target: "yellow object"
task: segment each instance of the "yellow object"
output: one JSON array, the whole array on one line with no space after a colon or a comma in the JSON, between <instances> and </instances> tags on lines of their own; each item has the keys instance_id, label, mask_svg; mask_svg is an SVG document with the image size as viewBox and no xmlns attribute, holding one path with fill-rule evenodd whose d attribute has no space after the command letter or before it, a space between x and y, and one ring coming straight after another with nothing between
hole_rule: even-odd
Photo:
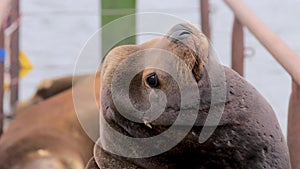
<instances>
[{"instance_id":1,"label":"yellow object","mask_svg":"<svg viewBox=\"0 0 300 169\"><path fill-rule=\"evenodd\" d=\"M24 52L20 51L19 58L20 69L19 76L21 78L25 76L33 69L33 65L32 64L27 57Z\"/></svg>"},{"instance_id":2,"label":"yellow object","mask_svg":"<svg viewBox=\"0 0 300 169\"><path fill-rule=\"evenodd\" d=\"M22 78L26 76L33 68L33 65L29 60L26 55L23 51L20 51L19 56L19 62L20 66L19 77ZM6 74L4 86L5 91L9 89L10 85L8 81L9 77L8 76L10 75Z\"/></svg>"},{"instance_id":3,"label":"yellow object","mask_svg":"<svg viewBox=\"0 0 300 169\"><path fill-rule=\"evenodd\" d=\"M11 86L7 83L4 83L4 89L6 92L9 88Z\"/></svg>"}]
</instances>

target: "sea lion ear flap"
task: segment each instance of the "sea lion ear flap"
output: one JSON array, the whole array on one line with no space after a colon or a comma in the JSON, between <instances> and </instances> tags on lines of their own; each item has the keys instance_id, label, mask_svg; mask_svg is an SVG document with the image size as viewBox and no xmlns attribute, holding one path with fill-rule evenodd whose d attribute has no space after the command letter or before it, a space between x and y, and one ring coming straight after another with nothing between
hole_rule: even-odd
<instances>
[{"instance_id":1,"label":"sea lion ear flap","mask_svg":"<svg viewBox=\"0 0 300 169\"><path fill-rule=\"evenodd\" d=\"M200 39L196 41L196 55L194 55L195 59L195 63L192 71L195 78L198 83L201 79L206 70L205 69L205 65L207 64L210 51L210 45L208 40L204 34L200 33Z\"/></svg>"}]
</instances>

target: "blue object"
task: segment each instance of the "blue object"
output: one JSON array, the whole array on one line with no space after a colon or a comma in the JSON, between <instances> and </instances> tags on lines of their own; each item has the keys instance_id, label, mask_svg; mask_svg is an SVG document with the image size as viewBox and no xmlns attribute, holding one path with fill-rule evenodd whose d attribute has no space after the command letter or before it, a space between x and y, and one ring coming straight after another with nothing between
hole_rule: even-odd
<instances>
[{"instance_id":1,"label":"blue object","mask_svg":"<svg viewBox=\"0 0 300 169\"><path fill-rule=\"evenodd\" d=\"M1 49L0 50L0 62L5 62L5 60L6 52L4 48L3 48Z\"/></svg>"}]
</instances>

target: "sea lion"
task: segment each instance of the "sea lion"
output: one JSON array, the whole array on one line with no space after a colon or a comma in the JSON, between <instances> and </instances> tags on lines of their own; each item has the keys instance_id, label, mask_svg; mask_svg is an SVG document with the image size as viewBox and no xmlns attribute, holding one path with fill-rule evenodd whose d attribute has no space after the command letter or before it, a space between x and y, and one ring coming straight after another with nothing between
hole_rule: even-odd
<instances>
[{"instance_id":1,"label":"sea lion","mask_svg":"<svg viewBox=\"0 0 300 169\"><path fill-rule=\"evenodd\" d=\"M87 75L83 75L75 77L71 76L59 77L60 78L45 79L40 82L33 96L28 99L20 101L18 101L16 108L16 113L20 112L29 107L49 98L69 89L73 86L79 81L89 76Z\"/></svg>"},{"instance_id":2,"label":"sea lion","mask_svg":"<svg viewBox=\"0 0 300 169\"><path fill-rule=\"evenodd\" d=\"M61 169L83 169L88 161L92 156L94 142L90 138L85 132L80 124L74 108L72 93L72 89L69 89L46 100L42 101L37 104L30 106L16 115L6 131L0 138L0 169L42 169L46 168ZM80 96L85 98L87 94L85 89L89 86L90 80L88 79L94 79L94 74L77 82L74 88L83 91ZM93 119L97 119L98 109L93 110L89 108L92 106L86 105L86 111L81 114L80 116L85 118L91 125ZM93 128L97 129L97 123ZM94 132L98 135L98 130Z\"/></svg>"},{"instance_id":3,"label":"sea lion","mask_svg":"<svg viewBox=\"0 0 300 169\"><path fill-rule=\"evenodd\" d=\"M185 77L187 73L192 74L199 91L201 97L197 111L197 117L191 129L181 141L174 147L160 154L151 157L139 158L131 158L113 153L103 146L109 147L111 143L121 151L133 146L123 143L105 128L94 148L94 158L90 160L87 169L103 168L112 168L116 169L127 168L135 169L140 168L150 169L154 168L161 169L180 169L184 168L193 169L237 168L248 169L269 169L273 168L284 169L290 168L288 149L274 112L267 102L248 82L231 69L221 66L224 71L226 79L226 93L225 107L219 123L212 127L217 127L212 135L202 143L198 142L200 134L204 126L210 108L218 105L211 105L212 89L218 85L212 86L207 68L208 61L210 57L210 46L205 36L193 24L185 23L174 26L166 36L150 40L140 45L128 45L117 47L111 50L105 58L102 68L101 90L101 114L110 127L121 134L133 138L146 138L158 135L169 129L176 119L180 110L185 108L180 107L181 100L178 84L170 74L155 68L148 68L139 72L131 81L129 89L129 96L131 104L137 109L144 113L151 107L149 99L150 95L159 95L158 91L163 91L167 99L166 106L163 113L156 119L152 121L145 120L143 116L133 115L128 111L128 116L124 117L123 111L127 110L127 102L119 98L117 103L112 97L113 76L121 79L131 75L126 69L116 72L122 62L132 56L137 57L148 55L145 59L137 59L126 68L136 67L150 61L154 65L162 64L166 67L176 67L178 77ZM185 72L182 67L165 62L163 58L165 53L151 53L152 49L163 50L176 56L186 64L190 72ZM158 146L155 142L151 144L143 144L145 151L153 149ZM185 125L177 126L178 133L186 127ZM121 110L116 108L116 104L123 106ZM100 131L104 125L100 120ZM136 149L136 153L140 153L142 149ZM119 96L123 97L122 89Z\"/></svg>"}]
</instances>

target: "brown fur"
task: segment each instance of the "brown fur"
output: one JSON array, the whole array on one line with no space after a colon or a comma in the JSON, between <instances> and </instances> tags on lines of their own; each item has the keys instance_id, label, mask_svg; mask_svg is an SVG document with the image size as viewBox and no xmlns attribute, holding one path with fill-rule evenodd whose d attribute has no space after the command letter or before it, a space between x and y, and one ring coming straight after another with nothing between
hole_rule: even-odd
<instances>
[{"instance_id":1,"label":"brown fur","mask_svg":"<svg viewBox=\"0 0 300 169\"><path fill-rule=\"evenodd\" d=\"M85 165L92 155L92 151L93 143L82 128L75 113L72 96L72 90L70 89L28 108L17 115L10 125L7 131L2 136L0 139L0 169L41 169L45 168L66 169L83 169ZM95 113L97 114L98 110L89 110L88 108L85 115L87 119L95 119ZM85 83L86 79L79 81L75 88L79 89L88 87ZM86 93L82 92L82 97L85 97ZM88 104L87 107L91 107Z\"/></svg>"},{"instance_id":2,"label":"brown fur","mask_svg":"<svg viewBox=\"0 0 300 169\"><path fill-rule=\"evenodd\" d=\"M17 113L22 111L27 108L32 106L33 105L37 104L42 101L47 99L60 93L71 88L71 87L79 81L87 77L87 75L81 75L83 76L78 76L76 77L70 76L58 78L50 79L44 79L44 80L40 82L34 95L30 98L26 100L20 101L19 101L17 105L16 110Z\"/></svg>"}]
</instances>

